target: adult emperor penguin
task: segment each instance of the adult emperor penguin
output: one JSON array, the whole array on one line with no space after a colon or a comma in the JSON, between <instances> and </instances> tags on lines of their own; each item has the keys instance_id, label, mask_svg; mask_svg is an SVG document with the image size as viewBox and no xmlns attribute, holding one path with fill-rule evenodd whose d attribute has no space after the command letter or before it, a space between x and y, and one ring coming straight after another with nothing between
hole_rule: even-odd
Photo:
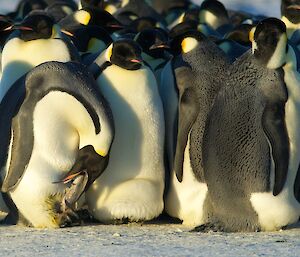
<instances>
[{"instance_id":1,"label":"adult emperor penguin","mask_svg":"<svg viewBox=\"0 0 300 257\"><path fill-rule=\"evenodd\" d=\"M229 64L225 54L212 42L201 33L197 31L187 31L187 32L175 38L173 44L173 49L177 46L181 53L175 61L174 66L174 71L179 98L178 105L178 130L175 156L170 178L170 186L165 203L167 213L172 216L181 219L186 226L194 226L201 223L203 219L204 202L207 192L207 187L204 178L202 163L202 141L206 119L212 105L215 96L219 90L225 77Z\"/></svg>"},{"instance_id":2,"label":"adult emperor penguin","mask_svg":"<svg viewBox=\"0 0 300 257\"><path fill-rule=\"evenodd\" d=\"M220 91L216 98L206 125L203 144L203 160L205 180L208 186L208 193L205 203L207 219L204 223L210 223L208 227L213 227L228 231L268 231L277 230L298 220L300 213L299 183L300 143L299 133L300 125L300 77L296 69L297 61L293 48L287 44L286 28L283 22L274 18L269 18L260 22L250 33L250 38L252 42L252 53L245 54L234 64L224 87ZM208 224L203 224L199 229L204 230Z\"/></svg>"},{"instance_id":3,"label":"adult emperor penguin","mask_svg":"<svg viewBox=\"0 0 300 257\"><path fill-rule=\"evenodd\" d=\"M142 50L142 54L143 60L149 64L153 71L159 85L160 83L161 72L164 66L172 56L166 51L170 48L168 44L169 39L167 33L160 29L145 29L137 34L134 40L141 46Z\"/></svg>"},{"instance_id":4,"label":"adult emperor penguin","mask_svg":"<svg viewBox=\"0 0 300 257\"><path fill-rule=\"evenodd\" d=\"M118 220L140 221L153 219L163 211L164 171L164 161L163 157L164 147L164 121L162 105L155 78L150 68L143 63L140 47L133 40L121 40L113 43L103 54L99 56L90 68L96 77L99 88L111 106L115 124L115 137L111 148L110 161L106 170L100 178L96 180L87 193L87 198L89 209L94 217L103 222L111 222Z\"/></svg>"},{"instance_id":5,"label":"adult emperor penguin","mask_svg":"<svg viewBox=\"0 0 300 257\"><path fill-rule=\"evenodd\" d=\"M114 131L111 111L107 103L97 89L96 83L92 76L83 65L73 62L64 63L56 62L47 62L35 68L17 81L10 89L0 104L0 113L1 151L0 162L2 174L2 192L8 193L18 209L19 217L23 217L31 226L38 227L55 228L67 225L74 213L71 207L79 197L87 188L104 170L108 162L109 152L113 137Z\"/></svg>"},{"instance_id":6,"label":"adult emperor penguin","mask_svg":"<svg viewBox=\"0 0 300 257\"><path fill-rule=\"evenodd\" d=\"M207 24L219 33L223 35L230 31L233 27L230 21L228 13L224 5L220 2L216 0L210 1L212 0L206 0L201 4L200 8L199 17L200 23L205 23Z\"/></svg>"},{"instance_id":7,"label":"adult emperor penguin","mask_svg":"<svg viewBox=\"0 0 300 257\"><path fill-rule=\"evenodd\" d=\"M281 3L281 19L285 24L287 28L287 34L290 39L295 31L300 29L300 1L298 0L282 0Z\"/></svg>"},{"instance_id":8,"label":"adult emperor penguin","mask_svg":"<svg viewBox=\"0 0 300 257\"><path fill-rule=\"evenodd\" d=\"M21 23L14 26L13 28L17 30L10 36L3 49L2 54L2 76L0 84L0 101L10 87L15 81L34 67L46 61L55 61L66 62L72 60L79 60L79 56L76 49L60 32L59 26L55 24L52 18L41 11L36 11L25 18Z\"/></svg>"}]
</instances>

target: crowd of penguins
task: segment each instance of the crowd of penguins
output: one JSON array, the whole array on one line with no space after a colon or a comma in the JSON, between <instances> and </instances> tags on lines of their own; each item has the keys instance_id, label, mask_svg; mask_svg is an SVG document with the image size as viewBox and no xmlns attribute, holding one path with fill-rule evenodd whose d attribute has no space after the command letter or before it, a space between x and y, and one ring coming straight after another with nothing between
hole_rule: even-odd
<instances>
[{"instance_id":1,"label":"crowd of penguins","mask_svg":"<svg viewBox=\"0 0 300 257\"><path fill-rule=\"evenodd\" d=\"M184 0L82 0L78 3L72 0L21 0L15 11L0 16L1 79L0 84L0 213L3 224L23 224L39 228L56 228L81 224L87 220L113 224L149 221L163 214L181 221L186 226L197 231L274 231L297 222L300 215L300 76L298 72L300 53L300 0L281 0L281 19L261 16L239 11L227 10L219 0L205 0L198 4Z\"/></svg>"}]
</instances>

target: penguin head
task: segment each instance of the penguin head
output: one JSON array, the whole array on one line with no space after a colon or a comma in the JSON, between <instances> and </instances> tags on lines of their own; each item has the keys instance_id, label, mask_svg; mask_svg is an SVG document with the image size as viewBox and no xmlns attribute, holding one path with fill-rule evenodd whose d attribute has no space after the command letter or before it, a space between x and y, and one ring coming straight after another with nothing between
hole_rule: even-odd
<instances>
[{"instance_id":1,"label":"penguin head","mask_svg":"<svg viewBox=\"0 0 300 257\"><path fill-rule=\"evenodd\" d=\"M125 40L120 40L115 42L110 45L106 51L106 59L111 63L125 69L130 70L137 70L141 68L142 64L141 49L137 43L132 40L128 40L124 39Z\"/></svg>"},{"instance_id":2,"label":"penguin head","mask_svg":"<svg viewBox=\"0 0 300 257\"><path fill-rule=\"evenodd\" d=\"M3 15L0 15L0 47L1 49L4 45L7 39L11 32L11 30L13 26L13 22L7 17Z\"/></svg>"},{"instance_id":3,"label":"penguin head","mask_svg":"<svg viewBox=\"0 0 300 257\"><path fill-rule=\"evenodd\" d=\"M286 17L288 20L294 24L296 24L300 23L300 0L282 0L281 3L281 15Z\"/></svg>"},{"instance_id":4,"label":"penguin head","mask_svg":"<svg viewBox=\"0 0 300 257\"><path fill-rule=\"evenodd\" d=\"M122 24L108 12L104 10L97 8L90 7L86 7L74 13L74 17L76 21L77 22L82 25L88 26L98 26L103 27L110 31L118 30L123 28Z\"/></svg>"},{"instance_id":5,"label":"penguin head","mask_svg":"<svg viewBox=\"0 0 300 257\"><path fill-rule=\"evenodd\" d=\"M224 5L220 2L216 0L206 0L201 4L200 9L199 15L200 23L205 23L212 27L214 29L216 29L221 26L229 23L229 16L227 11Z\"/></svg>"},{"instance_id":6,"label":"penguin head","mask_svg":"<svg viewBox=\"0 0 300 257\"><path fill-rule=\"evenodd\" d=\"M13 19L14 20L21 20L32 11L37 10L43 10L47 7L47 3L45 1L37 0L22 0L24 1L20 1L16 9L16 12L10 14L10 15Z\"/></svg>"},{"instance_id":7,"label":"penguin head","mask_svg":"<svg viewBox=\"0 0 300 257\"><path fill-rule=\"evenodd\" d=\"M102 9L104 8L104 0L82 0L80 1L82 8L87 7L96 7Z\"/></svg>"},{"instance_id":8,"label":"penguin head","mask_svg":"<svg viewBox=\"0 0 300 257\"><path fill-rule=\"evenodd\" d=\"M185 54L189 53L195 49L196 49L200 42L206 40L206 37L200 32L196 30L188 30L181 34L175 36L171 42L171 48L172 52L176 57L176 55Z\"/></svg>"},{"instance_id":9,"label":"penguin head","mask_svg":"<svg viewBox=\"0 0 300 257\"><path fill-rule=\"evenodd\" d=\"M73 12L77 10L76 5L74 6L71 1L70 3L67 2L62 2L58 1L47 7L45 10L47 13L48 14L54 18L55 22L59 22L59 21L67 16L72 14Z\"/></svg>"},{"instance_id":10,"label":"penguin head","mask_svg":"<svg viewBox=\"0 0 300 257\"><path fill-rule=\"evenodd\" d=\"M190 21L185 21L178 24L171 29L169 33L169 37L171 38L175 38L176 36L184 33L191 30L197 30L198 26L198 24L197 22L193 20L188 20Z\"/></svg>"},{"instance_id":11,"label":"penguin head","mask_svg":"<svg viewBox=\"0 0 300 257\"><path fill-rule=\"evenodd\" d=\"M287 39L286 28L285 24L281 20L274 18L267 18L262 21L255 27L251 30L249 34L249 38L252 43L252 51L255 58L264 65L271 69L275 69L280 67L284 64L286 60L286 56L288 48Z\"/></svg>"},{"instance_id":12,"label":"penguin head","mask_svg":"<svg viewBox=\"0 0 300 257\"><path fill-rule=\"evenodd\" d=\"M163 34L163 30L155 29L146 29L136 35L135 40L141 47L143 51L144 52L154 58L162 58L164 55L164 51L170 48L168 44L168 37L164 32Z\"/></svg>"},{"instance_id":13,"label":"penguin head","mask_svg":"<svg viewBox=\"0 0 300 257\"><path fill-rule=\"evenodd\" d=\"M161 24L153 18L151 17L142 17L134 20L130 23L130 27L132 27L135 31L140 32L146 29L151 29L160 28L164 26Z\"/></svg>"},{"instance_id":14,"label":"penguin head","mask_svg":"<svg viewBox=\"0 0 300 257\"><path fill-rule=\"evenodd\" d=\"M13 26L13 29L17 29L20 30L20 36L19 36L23 41L27 41L39 39L46 39L53 38L57 37L59 33L59 29L57 25L55 23L53 18L48 15L44 12L34 12L27 16L26 16L24 20L20 23Z\"/></svg>"},{"instance_id":15,"label":"penguin head","mask_svg":"<svg viewBox=\"0 0 300 257\"><path fill-rule=\"evenodd\" d=\"M187 10L182 18L183 21L194 21L199 22L200 10L200 8L198 7L196 8L194 8Z\"/></svg>"},{"instance_id":16,"label":"penguin head","mask_svg":"<svg viewBox=\"0 0 300 257\"><path fill-rule=\"evenodd\" d=\"M224 37L226 39L235 41L240 44L249 47L251 47L251 42L249 39L249 34L252 29L254 26L255 25L247 24L241 24L237 26L234 29L227 33Z\"/></svg>"}]
</instances>

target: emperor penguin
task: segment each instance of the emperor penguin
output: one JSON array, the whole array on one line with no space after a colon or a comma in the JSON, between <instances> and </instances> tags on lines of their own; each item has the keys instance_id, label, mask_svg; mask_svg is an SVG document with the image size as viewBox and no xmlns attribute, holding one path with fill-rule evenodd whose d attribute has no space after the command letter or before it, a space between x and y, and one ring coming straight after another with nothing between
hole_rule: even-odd
<instances>
[{"instance_id":1,"label":"emperor penguin","mask_svg":"<svg viewBox=\"0 0 300 257\"><path fill-rule=\"evenodd\" d=\"M168 41L169 39L167 33L160 29L145 29L137 34L134 40L141 46L142 50L142 54L143 60L149 64L153 71L157 80L159 86L160 82L161 72L164 66L169 60L171 57L170 53L168 52L169 48Z\"/></svg>"},{"instance_id":2,"label":"emperor penguin","mask_svg":"<svg viewBox=\"0 0 300 257\"><path fill-rule=\"evenodd\" d=\"M282 0L281 3L281 19L285 24L287 28L287 32L288 38L291 38L293 34L295 31L300 29L300 1L298 0Z\"/></svg>"},{"instance_id":3,"label":"emperor penguin","mask_svg":"<svg viewBox=\"0 0 300 257\"><path fill-rule=\"evenodd\" d=\"M72 62L65 63L55 62L48 62L38 66L18 80L10 89L3 99L0 105L0 112L1 154L0 158L2 186L1 191L7 193L13 201L17 208L20 221L37 228L57 228L70 224L74 215L75 203L91 184L103 171L107 166L110 148L114 134L114 129L111 111L108 104L97 89L97 85L91 74L87 72L86 67L78 63Z\"/></svg>"},{"instance_id":4,"label":"emperor penguin","mask_svg":"<svg viewBox=\"0 0 300 257\"><path fill-rule=\"evenodd\" d=\"M151 5L147 0L122 0L121 7L121 8L117 10L114 14L115 18L116 17L125 13L131 13L135 14L139 17L151 17L165 26L166 24L163 17L154 10Z\"/></svg>"},{"instance_id":5,"label":"emperor penguin","mask_svg":"<svg viewBox=\"0 0 300 257\"><path fill-rule=\"evenodd\" d=\"M208 25L222 35L226 34L229 31L233 28L233 26L230 21L228 13L225 7L221 2L216 0L212 1L208 0L205 0L201 5L200 7L199 18L200 23L204 23Z\"/></svg>"},{"instance_id":6,"label":"emperor penguin","mask_svg":"<svg viewBox=\"0 0 300 257\"><path fill-rule=\"evenodd\" d=\"M252 43L252 49L236 61L231 68L224 86L217 95L207 121L203 141L203 157L204 177L208 187L208 193L205 201L206 217L204 224L198 228L203 231L208 227L218 230L233 231L273 231L298 221L300 213L299 183L300 143L299 131L300 127L300 77L297 71L297 60L294 50L288 43L285 23L272 17L262 21L251 31L249 36Z\"/></svg>"},{"instance_id":7,"label":"emperor penguin","mask_svg":"<svg viewBox=\"0 0 300 257\"><path fill-rule=\"evenodd\" d=\"M169 193L168 191L165 203L166 212L171 216L182 220L184 225L193 227L202 223L204 216L204 202L207 192L207 186L204 177L204 173L202 163L202 146L204 129L206 120L214 99L221 87L229 66L229 62L225 54L211 41L201 33L195 30L189 31L175 38L172 44L176 46L181 53L174 62L173 66L177 89L178 89L178 101L177 136L175 154L171 168Z\"/></svg>"},{"instance_id":8,"label":"emperor penguin","mask_svg":"<svg viewBox=\"0 0 300 257\"><path fill-rule=\"evenodd\" d=\"M133 40L119 40L110 45L95 61L90 68L97 80L98 87L111 106L115 125L115 137L111 148L110 161L106 170L93 184L87 192L87 200L90 212L98 220L104 223L124 220L135 221L151 220L163 212L164 172L164 118L162 105L154 75L149 67L143 63L140 47Z\"/></svg>"},{"instance_id":9,"label":"emperor penguin","mask_svg":"<svg viewBox=\"0 0 300 257\"><path fill-rule=\"evenodd\" d=\"M66 62L72 60L79 61L79 56L78 52L72 43L65 38L60 31L59 26L54 23L54 20L43 12L34 12L28 16L19 24L14 25L13 29L17 30L11 34L3 48L2 55L2 76L0 84L0 101L1 101L11 85L23 75L39 64L49 61L55 61Z\"/></svg>"}]
</instances>

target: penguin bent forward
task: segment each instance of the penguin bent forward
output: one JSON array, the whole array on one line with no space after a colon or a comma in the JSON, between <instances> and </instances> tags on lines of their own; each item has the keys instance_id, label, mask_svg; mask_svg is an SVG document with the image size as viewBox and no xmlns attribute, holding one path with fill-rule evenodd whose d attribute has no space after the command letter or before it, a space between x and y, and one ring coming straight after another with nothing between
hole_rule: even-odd
<instances>
[{"instance_id":1,"label":"penguin bent forward","mask_svg":"<svg viewBox=\"0 0 300 257\"><path fill-rule=\"evenodd\" d=\"M76 201L97 177L103 172L108 162L110 147L113 139L114 129L111 111L108 105L96 87L96 82L83 65L76 63L47 62L35 68L16 82L7 93L0 105L1 120L0 124L1 138L1 164L2 192L6 192L14 202L18 211L17 216L24 219L28 225L41 228L55 228L64 226L69 224L70 220L69 212L63 213L70 209L66 205L75 203L64 200ZM71 212L71 216L75 214Z\"/></svg>"},{"instance_id":2,"label":"penguin bent forward","mask_svg":"<svg viewBox=\"0 0 300 257\"><path fill-rule=\"evenodd\" d=\"M250 33L250 38L252 42L252 52L248 52L234 63L227 79L226 84L220 91L216 98L208 119L205 130L203 144L203 155L204 175L208 188L208 194L205 202L206 222L197 229L202 231L208 228L229 231L269 231L278 230L287 225L297 222L300 214L299 189L300 139L299 135L300 125L300 77L297 71L297 60L293 48L287 44L286 28L283 22L274 18L269 18L260 22Z\"/></svg>"},{"instance_id":3,"label":"penguin bent forward","mask_svg":"<svg viewBox=\"0 0 300 257\"><path fill-rule=\"evenodd\" d=\"M112 108L115 126L115 138L111 150L110 161L106 170L101 177L94 182L87 194L87 198L89 209L94 217L100 221L109 223L118 220L140 221L153 219L163 211L164 171L164 161L163 157L164 145L164 120L162 104L158 91L155 77L150 68L143 63L140 47L133 40L121 40L115 42L97 58L90 68L97 79L98 86Z\"/></svg>"}]
</instances>

